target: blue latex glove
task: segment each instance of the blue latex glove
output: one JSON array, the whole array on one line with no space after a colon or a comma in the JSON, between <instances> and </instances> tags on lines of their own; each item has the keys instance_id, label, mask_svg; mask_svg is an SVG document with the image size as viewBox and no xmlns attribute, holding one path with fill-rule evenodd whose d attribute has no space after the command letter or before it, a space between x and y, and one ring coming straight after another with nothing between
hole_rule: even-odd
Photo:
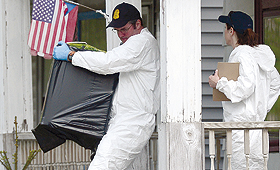
<instances>
[{"instance_id":1,"label":"blue latex glove","mask_svg":"<svg viewBox=\"0 0 280 170\"><path fill-rule=\"evenodd\" d=\"M65 42L61 41L59 41L57 46L54 47L53 56L54 59L57 60L62 60L67 61L68 53L69 55L70 50L68 46Z\"/></svg>"}]
</instances>

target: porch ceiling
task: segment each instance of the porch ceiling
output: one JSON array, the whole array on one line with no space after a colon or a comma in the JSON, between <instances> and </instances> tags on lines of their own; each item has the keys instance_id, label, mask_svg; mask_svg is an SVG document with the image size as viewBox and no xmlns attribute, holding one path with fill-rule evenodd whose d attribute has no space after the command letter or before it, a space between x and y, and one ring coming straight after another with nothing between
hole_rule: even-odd
<instances>
[{"instance_id":1,"label":"porch ceiling","mask_svg":"<svg viewBox=\"0 0 280 170\"><path fill-rule=\"evenodd\" d=\"M75 0L75 2L82 4L91 8L99 10L100 9L105 9L105 0ZM79 7L79 12L84 12L89 11L89 10L83 7Z\"/></svg>"}]
</instances>

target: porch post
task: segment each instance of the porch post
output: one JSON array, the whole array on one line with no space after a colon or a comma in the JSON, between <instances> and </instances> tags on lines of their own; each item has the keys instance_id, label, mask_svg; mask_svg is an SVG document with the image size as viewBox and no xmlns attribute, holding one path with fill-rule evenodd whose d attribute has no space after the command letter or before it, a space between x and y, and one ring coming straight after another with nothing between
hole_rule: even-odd
<instances>
[{"instance_id":1,"label":"porch post","mask_svg":"<svg viewBox=\"0 0 280 170\"><path fill-rule=\"evenodd\" d=\"M28 49L27 42L30 25L30 0L1 0L0 3L0 150L6 150L10 161L13 162L12 155L15 149L13 132L15 115L17 117L18 127L19 131L23 132L30 131L33 127L33 112L32 89L32 68L31 57ZM5 168L0 164L0 170Z\"/></svg>"},{"instance_id":2,"label":"porch post","mask_svg":"<svg viewBox=\"0 0 280 170\"><path fill-rule=\"evenodd\" d=\"M161 62L161 113L158 118L159 146L158 145L159 155L159 170L174 170L178 169L183 170L204 169L204 132L201 120L201 31L201 2L189 0L160 0L160 40Z\"/></svg>"}]
</instances>

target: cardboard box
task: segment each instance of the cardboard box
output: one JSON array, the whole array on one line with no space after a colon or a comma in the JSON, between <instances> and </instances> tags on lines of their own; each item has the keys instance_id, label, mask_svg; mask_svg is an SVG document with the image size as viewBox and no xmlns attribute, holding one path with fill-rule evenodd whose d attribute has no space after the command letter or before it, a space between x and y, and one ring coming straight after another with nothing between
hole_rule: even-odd
<instances>
[{"instance_id":1,"label":"cardboard box","mask_svg":"<svg viewBox=\"0 0 280 170\"><path fill-rule=\"evenodd\" d=\"M237 79L239 75L239 64L241 63L234 63L222 62L218 62L217 66L218 72L218 74L219 78L224 77L225 77L229 80L232 80L237 81ZM225 95L225 94L216 89L213 89L213 101L230 101Z\"/></svg>"}]
</instances>

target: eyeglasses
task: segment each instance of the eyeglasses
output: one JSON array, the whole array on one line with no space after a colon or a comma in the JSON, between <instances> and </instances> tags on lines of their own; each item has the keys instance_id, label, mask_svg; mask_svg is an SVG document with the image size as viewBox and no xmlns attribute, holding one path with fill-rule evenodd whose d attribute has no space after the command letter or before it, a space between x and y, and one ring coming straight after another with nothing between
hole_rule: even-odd
<instances>
[{"instance_id":1,"label":"eyeglasses","mask_svg":"<svg viewBox=\"0 0 280 170\"><path fill-rule=\"evenodd\" d=\"M130 28L131 28L132 24L127 28L123 28L119 30L115 29L113 29L111 30L115 33L119 33L119 32L123 34L127 33Z\"/></svg>"}]
</instances>

